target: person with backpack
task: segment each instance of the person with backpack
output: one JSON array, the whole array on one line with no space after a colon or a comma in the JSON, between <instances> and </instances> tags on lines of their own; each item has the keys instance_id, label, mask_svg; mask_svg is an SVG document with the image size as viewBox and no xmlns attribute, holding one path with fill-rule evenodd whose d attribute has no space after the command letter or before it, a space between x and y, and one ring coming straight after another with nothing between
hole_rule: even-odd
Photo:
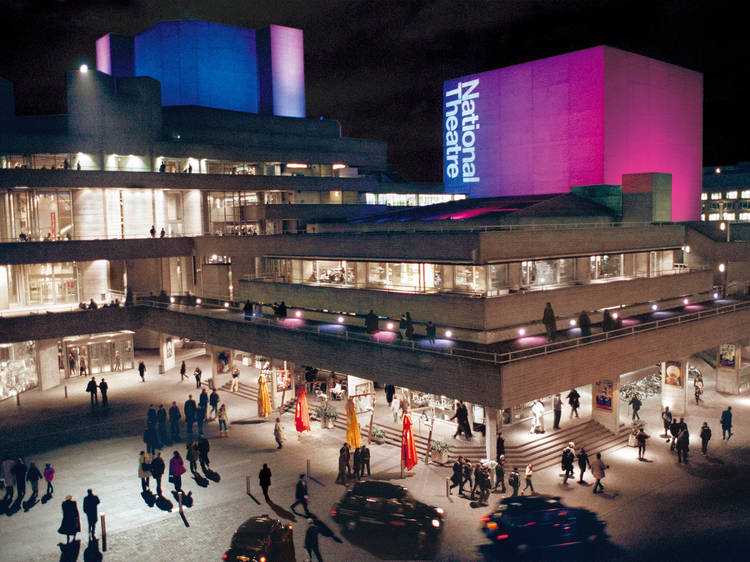
<instances>
[{"instance_id":1,"label":"person with backpack","mask_svg":"<svg viewBox=\"0 0 750 562\"><path fill-rule=\"evenodd\" d=\"M518 493L520 485L520 476L518 471L518 467L514 467L508 478L508 485L513 489L512 495L513 497L518 496Z\"/></svg>"}]
</instances>

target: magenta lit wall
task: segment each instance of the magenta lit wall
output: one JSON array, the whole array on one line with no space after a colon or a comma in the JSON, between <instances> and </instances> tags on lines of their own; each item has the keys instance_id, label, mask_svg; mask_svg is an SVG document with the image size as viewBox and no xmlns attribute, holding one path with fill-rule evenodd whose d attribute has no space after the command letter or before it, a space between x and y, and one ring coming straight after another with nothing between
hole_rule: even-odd
<instances>
[{"instance_id":1,"label":"magenta lit wall","mask_svg":"<svg viewBox=\"0 0 750 562\"><path fill-rule=\"evenodd\" d=\"M468 193L473 197L528 195L568 192L572 185L619 184L623 173L663 172L673 175L672 220L698 220L700 206L702 138L702 74L608 47L601 46L589 49L451 80L444 84L444 180L447 191Z\"/></svg>"}]
</instances>

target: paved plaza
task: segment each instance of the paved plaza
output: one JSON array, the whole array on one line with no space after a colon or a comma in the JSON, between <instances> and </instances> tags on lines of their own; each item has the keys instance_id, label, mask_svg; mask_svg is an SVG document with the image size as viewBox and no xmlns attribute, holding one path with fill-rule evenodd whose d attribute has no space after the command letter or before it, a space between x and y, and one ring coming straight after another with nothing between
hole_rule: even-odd
<instances>
[{"instance_id":1,"label":"paved plaza","mask_svg":"<svg viewBox=\"0 0 750 562\"><path fill-rule=\"evenodd\" d=\"M92 415L84 379L68 380L68 399L62 387L42 393L35 391L22 395L20 408L13 399L0 404L0 452L23 453L41 468L49 461L56 469L54 498L4 517L0 523L0 561L59 559L61 503L66 494L72 494L80 509L87 488L92 488L101 500L100 511L107 514L107 560L219 560L237 526L250 516L266 513L287 518L297 477L311 462L310 508L343 542L320 537L324 560L368 560L405 557L393 552L352 544L329 517L330 506L343 494L343 486L335 484L338 450L345 438L343 430L324 430L314 421L312 431L297 438L291 412L282 416L288 440L282 451L275 448L272 419L258 420L256 403L222 391L221 398L226 402L232 423L229 438L219 438L215 421L207 425L211 447L211 468L221 475L221 481L201 488L193 478L184 478L184 489L192 492L193 506L184 510L188 528L175 507L171 512L145 505L137 476L138 452L145 447L141 438L148 403L181 404L196 389L192 378L181 382L177 368L158 376L157 355L137 355L148 363L147 383L141 383L136 370L109 375L110 413ZM561 496L565 504L593 509L607 522L611 542L604 554L610 559L702 559L720 551L723 558L746 558L730 548L750 527L750 514L745 507L750 488L746 475L750 467L750 399L717 394L708 375L704 405L691 404L686 419L691 431L691 463L680 466L661 435L658 396L646 400L641 411L650 435L646 462L638 462L635 449L626 446L605 452L604 459L608 466L604 494L593 495L590 474L587 487L572 482L563 487L558 465L541 471L533 477L536 491ZM399 448L372 444L372 477L404 484L421 501L446 509L446 522L438 552L440 560L478 560L489 556L478 521L489 508L472 509L466 499L445 495L445 478L450 475L450 467L420 464L402 482L399 478ZM265 461L273 472L270 495L277 507L264 504L256 475ZM718 418L727 405L733 405L736 436L722 442ZM307 523L298 515L293 522L297 560L306 559L302 546ZM714 429L708 457L701 456L698 429L704 420ZM209 373L206 357L188 360L188 375L196 363ZM184 442L162 450L167 459L176 448L184 455ZM246 494L246 477L252 476L252 492L260 505ZM78 559L83 560L87 543L84 531ZM528 431L524 426L513 426L505 432ZM490 501L495 504L501 495L493 494ZM563 415L563 429L567 420L567 407ZM165 490L171 488L164 477Z\"/></svg>"}]
</instances>

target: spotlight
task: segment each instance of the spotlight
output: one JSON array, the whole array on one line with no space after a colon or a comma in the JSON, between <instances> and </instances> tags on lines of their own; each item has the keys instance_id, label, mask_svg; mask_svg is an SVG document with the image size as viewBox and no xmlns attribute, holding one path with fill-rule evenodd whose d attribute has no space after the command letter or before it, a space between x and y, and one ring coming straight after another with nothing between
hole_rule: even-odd
<instances>
[{"instance_id":1,"label":"spotlight","mask_svg":"<svg viewBox=\"0 0 750 562\"><path fill-rule=\"evenodd\" d=\"M170 303L174 303L175 301L175 297L171 296L173 297L170 297Z\"/></svg>"},{"instance_id":2,"label":"spotlight","mask_svg":"<svg viewBox=\"0 0 750 562\"><path fill-rule=\"evenodd\" d=\"M616 320L618 318L619 314L616 312L615 312L611 314L611 317Z\"/></svg>"},{"instance_id":3,"label":"spotlight","mask_svg":"<svg viewBox=\"0 0 750 562\"><path fill-rule=\"evenodd\" d=\"M713 294L713 298L716 299L718 299L719 295L718 292L714 292Z\"/></svg>"},{"instance_id":4,"label":"spotlight","mask_svg":"<svg viewBox=\"0 0 750 562\"><path fill-rule=\"evenodd\" d=\"M722 264L719 264L719 270L722 274L726 269L726 267L724 263L720 263Z\"/></svg>"},{"instance_id":5,"label":"spotlight","mask_svg":"<svg viewBox=\"0 0 750 562\"><path fill-rule=\"evenodd\" d=\"M689 301L688 298L684 298L683 300L683 304L686 305L688 305Z\"/></svg>"},{"instance_id":6,"label":"spotlight","mask_svg":"<svg viewBox=\"0 0 750 562\"><path fill-rule=\"evenodd\" d=\"M652 304L651 309L652 307L652 310L656 311L658 309L658 305L656 304Z\"/></svg>"},{"instance_id":7,"label":"spotlight","mask_svg":"<svg viewBox=\"0 0 750 562\"><path fill-rule=\"evenodd\" d=\"M446 330L445 333L446 338L451 338L452 336L452 331L450 330Z\"/></svg>"},{"instance_id":8,"label":"spotlight","mask_svg":"<svg viewBox=\"0 0 750 562\"><path fill-rule=\"evenodd\" d=\"M576 321L575 319L571 319L569 322L570 326L572 327L576 326Z\"/></svg>"},{"instance_id":9,"label":"spotlight","mask_svg":"<svg viewBox=\"0 0 750 562\"><path fill-rule=\"evenodd\" d=\"M299 310L295 312L295 316L299 318L303 314Z\"/></svg>"},{"instance_id":10,"label":"spotlight","mask_svg":"<svg viewBox=\"0 0 750 562\"><path fill-rule=\"evenodd\" d=\"M201 298L197 298L196 300L196 304L200 304L202 303L202 299Z\"/></svg>"},{"instance_id":11,"label":"spotlight","mask_svg":"<svg viewBox=\"0 0 750 562\"><path fill-rule=\"evenodd\" d=\"M87 73L89 69L87 64L81 64L79 68L79 72L83 74Z\"/></svg>"},{"instance_id":12,"label":"spotlight","mask_svg":"<svg viewBox=\"0 0 750 562\"><path fill-rule=\"evenodd\" d=\"M339 323L343 323L344 321L344 317L342 316L338 316L338 321Z\"/></svg>"},{"instance_id":13,"label":"spotlight","mask_svg":"<svg viewBox=\"0 0 750 562\"><path fill-rule=\"evenodd\" d=\"M388 322L387 324L387 328L388 330L392 330L394 326L392 322Z\"/></svg>"},{"instance_id":14,"label":"spotlight","mask_svg":"<svg viewBox=\"0 0 750 562\"><path fill-rule=\"evenodd\" d=\"M519 335L521 336L525 336L526 334L526 330L524 328L520 328L518 331Z\"/></svg>"},{"instance_id":15,"label":"spotlight","mask_svg":"<svg viewBox=\"0 0 750 562\"><path fill-rule=\"evenodd\" d=\"M224 305L225 308L229 308L230 304L229 302L225 302Z\"/></svg>"}]
</instances>

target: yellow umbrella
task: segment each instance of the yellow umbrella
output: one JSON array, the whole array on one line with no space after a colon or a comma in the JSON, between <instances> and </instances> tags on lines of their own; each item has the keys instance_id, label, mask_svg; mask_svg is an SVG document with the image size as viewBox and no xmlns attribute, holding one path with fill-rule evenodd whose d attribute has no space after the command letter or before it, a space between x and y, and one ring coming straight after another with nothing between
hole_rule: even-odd
<instances>
[{"instance_id":1,"label":"yellow umbrella","mask_svg":"<svg viewBox=\"0 0 750 562\"><path fill-rule=\"evenodd\" d=\"M258 380L259 387L258 398L258 416L265 418L271 414L271 405L265 377L262 373Z\"/></svg>"},{"instance_id":2,"label":"yellow umbrella","mask_svg":"<svg viewBox=\"0 0 750 562\"><path fill-rule=\"evenodd\" d=\"M361 438L359 424L357 419L356 410L353 398L348 398L346 406L347 420L348 418L347 432L346 439L351 449L355 449L361 447Z\"/></svg>"}]
</instances>

